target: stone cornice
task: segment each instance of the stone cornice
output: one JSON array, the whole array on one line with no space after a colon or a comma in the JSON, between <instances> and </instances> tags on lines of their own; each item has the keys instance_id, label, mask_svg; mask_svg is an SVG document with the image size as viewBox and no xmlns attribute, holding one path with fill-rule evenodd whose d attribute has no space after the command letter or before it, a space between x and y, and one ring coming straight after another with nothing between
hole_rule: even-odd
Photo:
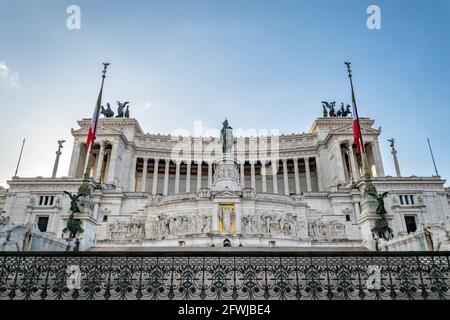
<instances>
[{"instance_id":1,"label":"stone cornice","mask_svg":"<svg viewBox=\"0 0 450 320\"><path fill-rule=\"evenodd\" d=\"M136 133L140 133L142 134L143 132L137 120L133 118L100 118L99 121L99 125L101 126L113 128L117 127L120 128L127 127L131 127L135 129ZM91 122L91 118L84 118L81 120L77 121L78 125L82 128L89 128Z\"/></svg>"},{"instance_id":2,"label":"stone cornice","mask_svg":"<svg viewBox=\"0 0 450 320\"><path fill-rule=\"evenodd\" d=\"M415 176L405 177L396 177L387 176L383 177L376 177L372 178L373 184L381 189L388 189L392 192L400 191L404 189L409 189L408 192L412 192L416 189L420 191L434 190L439 189L440 191L444 191L444 184L446 180L444 180L439 177L419 177ZM364 181L359 181L357 184L358 188L361 189L365 183Z\"/></svg>"},{"instance_id":3,"label":"stone cornice","mask_svg":"<svg viewBox=\"0 0 450 320\"><path fill-rule=\"evenodd\" d=\"M335 129L339 127L346 126L352 126L353 119L350 117L342 118L344 117L329 117L323 118L317 118L313 123L309 131L310 133L314 134L319 130L323 128L329 130ZM375 121L369 118L360 117L362 118L359 118L361 126L372 127Z\"/></svg>"}]
</instances>

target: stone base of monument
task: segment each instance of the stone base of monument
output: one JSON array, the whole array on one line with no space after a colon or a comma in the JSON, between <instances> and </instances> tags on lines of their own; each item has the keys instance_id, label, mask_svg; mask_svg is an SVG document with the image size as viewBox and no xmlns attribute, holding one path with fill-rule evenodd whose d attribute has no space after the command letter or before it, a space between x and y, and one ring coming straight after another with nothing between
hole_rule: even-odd
<instances>
[{"instance_id":1,"label":"stone base of monument","mask_svg":"<svg viewBox=\"0 0 450 320\"><path fill-rule=\"evenodd\" d=\"M363 238L363 245L371 250L376 250L376 245L377 241L374 238L372 230L380 223L381 216L375 212L378 205L377 201L373 199L368 196L364 196L361 203L361 215L357 222L360 227ZM393 214L385 214L386 222L389 226L393 218Z\"/></svg>"},{"instance_id":2,"label":"stone base of monument","mask_svg":"<svg viewBox=\"0 0 450 320\"><path fill-rule=\"evenodd\" d=\"M81 251L86 250L94 246L96 242L95 234L97 233L95 231L99 224L94 218L91 211L87 208L86 212L80 212L75 214L75 219L81 220L81 226L84 230L84 232L77 235L77 237L80 241L79 250ZM63 226L66 226L69 218L70 212L61 215ZM64 234L64 238L67 239L69 238L69 233L67 230ZM86 201L86 208L88 204Z\"/></svg>"},{"instance_id":3,"label":"stone base of monument","mask_svg":"<svg viewBox=\"0 0 450 320\"><path fill-rule=\"evenodd\" d=\"M240 182L240 178L239 171L237 163L231 155L225 154L220 158L214 161L214 172L213 183L211 187L211 192L229 191L233 191L235 192L242 191L242 186Z\"/></svg>"}]
</instances>

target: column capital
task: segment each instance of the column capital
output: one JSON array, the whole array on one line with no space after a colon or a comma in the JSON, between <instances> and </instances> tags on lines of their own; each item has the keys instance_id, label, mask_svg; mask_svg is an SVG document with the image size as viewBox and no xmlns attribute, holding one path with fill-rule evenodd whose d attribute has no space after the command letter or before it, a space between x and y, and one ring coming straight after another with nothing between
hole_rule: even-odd
<instances>
[{"instance_id":1,"label":"column capital","mask_svg":"<svg viewBox=\"0 0 450 320\"><path fill-rule=\"evenodd\" d=\"M166 165L170 164L171 159L166 158L165 161Z\"/></svg>"},{"instance_id":2,"label":"column capital","mask_svg":"<svg viewBox=\"0 0 450 320\"><path fill-rule=\"evenodd\" d=\"M293 158L294 163L297 164L298 164L298 158Z\"/></svg>"},{"instance_id":3,"label":"column capital","mask_svg":"<svg viewBox=\"0 0 450 320\"><path fill-rule=\"evenodd\" d=\"M281 159L283 164L286 164L288 159L286 158L282 158L284 159Z\"/></svg>"}]
</instances>

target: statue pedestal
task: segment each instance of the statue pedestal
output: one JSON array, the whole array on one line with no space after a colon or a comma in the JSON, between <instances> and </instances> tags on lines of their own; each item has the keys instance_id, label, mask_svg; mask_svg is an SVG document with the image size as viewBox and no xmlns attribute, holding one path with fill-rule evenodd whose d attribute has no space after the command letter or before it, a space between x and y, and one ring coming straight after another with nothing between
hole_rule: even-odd
<instances>
[{"instance_id":1,"label":"statue pedestal","mask_svg":"<svg viewBox=\"0 0 450 320\"><path fill-rule=\"evenodd\" d=\"M214 192L223 191L242 191L242 187L240 182L239 171L237 163L232 156L228 154L224 154L219 160L214 161L214 172L213 183L210 189Z\"/></svg>"},{"instance_id":2,"label":"statue pedestal","mask_svg":"<svg viewBox=\"0 0 450 320\"><path fill-rule=\"evenodd\" d=\"M96 241L96 230L99 225L99 223L94 219L90 213L86 212L80 212L74 214L74 219L79 220L84 231L76 236L80 241L80 245L79 250L82 251L87 249L95 245ZM64 228L66 227L70 216L71 212L67 212L61 216ZM65 238L69 238L71 232L67 231L64 234Z\"/></svg>"},{"instance_id":3,"label":"statue pedestal","mask_svg":"<svg viewBox=\"0 0 450 320\"><path fill-rule=\"evenodd\" d=\"M365 246L371 250L376 250L376 240L373 235L372 229L376 226L381 222L381 216L375 212L379 203L374 199L368 196L363 196L361 204L361 213L360 217L357 222L360 227L361 231L362 238L364 246ZM393 218L393 214L386 214L385 217L388 224Z\"/></svg>"}]
</instances>

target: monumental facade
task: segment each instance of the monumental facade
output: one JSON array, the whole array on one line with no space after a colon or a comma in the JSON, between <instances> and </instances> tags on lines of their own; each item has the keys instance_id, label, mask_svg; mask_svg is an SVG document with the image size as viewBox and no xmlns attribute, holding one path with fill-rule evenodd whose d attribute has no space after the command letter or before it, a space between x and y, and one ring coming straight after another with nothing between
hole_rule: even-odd
<instances>
[{"instance_id":1,"label":"monumental facade","mask_svg":"<svg viewBox=\"0 0 450 320\"><path fill-rule=\"evenodd\" d=\"M21 250L38 250L42 243L50 243L49 247L61 251L68 235L65 229L69 217L70 199L63 191L76 193L82 181L85 164L90 172L92 193L88 207L76 216L84 230L79 236L81 250L144 250L159 247L183 247L206 248L226 246L248 248L287 247L303 250L409 250L434 251L450 249L450 191L439 176L421 177L385 176L379 144L380 129L373 128L374 119L360 118L368 166L371 176L370 182L364 176L362 161L357 155L353 140L352 118L343 117L323 117L315 120L308 133L281 135L234 137L232 128L225 121L220 137L185 137L144 133L136 118L100 118L98 135L88 159L85 145L90 119L78 120L79 129L72 129L74 143L68 175L60 178L32 177L15 177L8 181L9 189L0 189L0 234L2 245ZM368 183L373 184L379 192L388 192L385 200L386 218L394 236L389 240L380 239L371 231L379 218L375 212L373 200L363 192ZM6 226L27 226L39 241L34 243L24 235L22 243L16 245L5 235L14 228Z\"/></svg>"}]
</instances>

